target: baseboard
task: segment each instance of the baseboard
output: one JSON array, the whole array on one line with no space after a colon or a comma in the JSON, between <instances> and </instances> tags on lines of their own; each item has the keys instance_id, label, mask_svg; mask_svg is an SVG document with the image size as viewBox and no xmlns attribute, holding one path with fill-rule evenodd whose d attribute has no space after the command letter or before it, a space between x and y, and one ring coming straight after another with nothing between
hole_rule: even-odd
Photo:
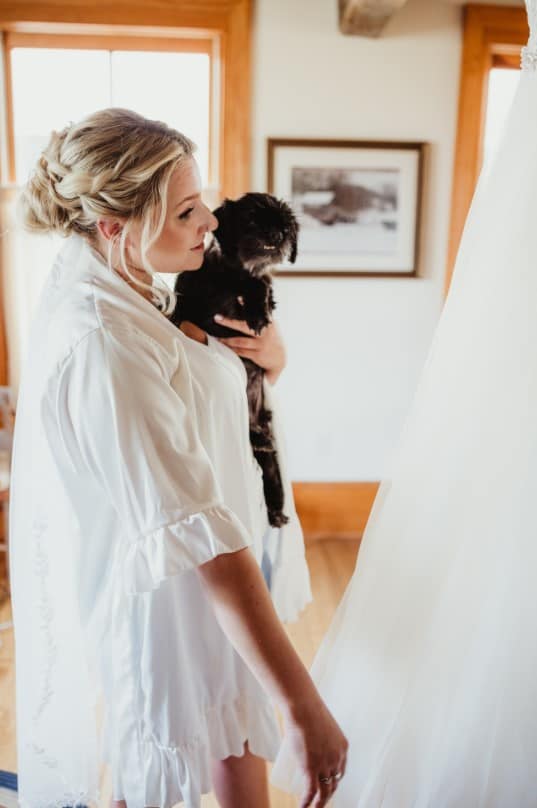
<instances>
[{"instance_id":1,"label":"baseboard","mask_svg":"<svg viewBox=\"0 0 537 808\"><path fill-rule=\"evenodd\" d=\"M307 541L327 538L358 539L362 538L379 485L374 482L297 482L292 485L296 507Z\"/></svg>"}]
</instances>

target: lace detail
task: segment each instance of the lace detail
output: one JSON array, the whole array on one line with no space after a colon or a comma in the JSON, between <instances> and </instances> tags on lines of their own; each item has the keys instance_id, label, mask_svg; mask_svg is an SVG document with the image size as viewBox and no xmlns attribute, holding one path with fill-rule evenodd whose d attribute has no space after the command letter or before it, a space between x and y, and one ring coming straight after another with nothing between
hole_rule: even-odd
<instances>
[{"instance_id":1,"label":"lace detail","mask_svg":"<svg viewBox=\"0 0 537 808\"><path fill-rule=\"evenodd\" d=\"M526 6L530 29L537 34L537 0L526 0Z\"/></svg>"},{"instance_id":2,"label":"lace detail","mask_svg":"<svg viewBox=\"0 0 537 808\"><path fill-rule=\"evenodd\" d=\"M46 641L47 651L46 666L41 685L40 699L33 720L36 726L53 696L52 679L53 670L57 655L57 648L54 641L54 637L51 627L51 623L54 617L54 611L48 591L48 580L49 566L46 552L43 547L43 542L47 529L46 521L36 517L32 529L34 544L35 571L39 584L40 627ZM50 761L47 765L56 765Z\"/></svg>"},{"instance_id":3,"label":"lace detail","mask_svg":"<svg viewBox=\"0 0 537 808\"><path fill-rule=\"evenodd\" d=\"M74 791L66 787L65 779L59 769L59 761L54 757L47 754L46 750L37 740L40 729L40 721L54 695L53 679L58 653L52 628L55 614L49 589L49 562L46 547L48 525L42 509L38 508L31 529L34 546L34 570L38 586L39 596L40 628L45 641L46 649L45 667L40 685L39 700L32 719L33 727L33 737L27 745L38 762L49 769L55 770L61 784L59 788L65 789L58 800L41 805L40 808L86 808L97 805L100 798L99 793L91 794L84 791ZM27 800L21 799L19 805L23 808L31 808Z\"/></svg>"},{"instance_id":4,"label":"lace detail","mask_svg":"<svg viewBox=\"0 0 537 808\"><path fill-rule=\"evenodd\" d=\"M521 58L521 66L524 71L537 71L537 0L526 0L526 5L528 20L530 31L530 37L527 46L522 49Z\"/></svg>"},{"instance_id":5,"label":"lace detail","mask_svg":"<svg viewBox=\"0 0 537 808\"><path fill-rule=\"evenodd\" d=\"M53 802L48 802L40 806L40 808L89 808L90 805L97 805L99 799L99 795L92 795L81 792L76 793L72 792L65 792L61 799ZM19 804L20 808L32 808L30 803L23 799L19 799Z\"/></svg>"},{"instance_id":6,"label":"lace detail","mask_svg":"<svg viewBox=\"0 0 537 808\"><path fill-rule=\"evenodd\" d=\"M521 60L521 66L523 70L530 71L537 71L537 48L528 46L522 49Z\"/></svg>"}]
</instances>

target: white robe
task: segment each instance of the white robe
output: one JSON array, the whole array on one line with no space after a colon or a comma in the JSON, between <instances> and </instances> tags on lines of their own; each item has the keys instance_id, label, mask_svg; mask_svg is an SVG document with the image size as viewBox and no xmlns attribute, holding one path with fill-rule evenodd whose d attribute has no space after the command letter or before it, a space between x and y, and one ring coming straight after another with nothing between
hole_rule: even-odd
<instances>
[{"instance_id":1,"label":"white robe","mask_svg":"<svg viewBox=\"0 0 537 808\"><path fill-rule=\"evenodd\" d=\"M198 808L201 793L211 790L210 761L241 753L245 739L254 753L272 759L278 747L277 726L267 697L220 629L195 569L217 555L249 547L261 562L266 521L261 476L250 449L244 368L236 356L213 339L208 346L191 341L99 259L80 237L71 237L58 257L41 297L19 400L13 462L10 541L17 663L19 783L21 805L37 808L96 802L102 761L109 763L115 797L125 799L130 808L169 808L183 799L188 808ZM302 540L291 522L293 568L280 575L281 612L303 605L310 596ZM95 708L101 699L105 724L99 736ZM294 570L300 591L290 595ZM274 571L278 577L277 554L273 554Z\"/></svg>"}]
</instances>

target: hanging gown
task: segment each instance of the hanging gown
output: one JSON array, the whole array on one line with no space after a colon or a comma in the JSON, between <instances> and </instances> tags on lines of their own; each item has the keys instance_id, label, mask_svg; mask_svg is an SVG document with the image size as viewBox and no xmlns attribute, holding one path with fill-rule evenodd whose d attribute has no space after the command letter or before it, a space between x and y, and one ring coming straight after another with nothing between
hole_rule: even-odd
<instances>
[{"instance_id":1,"label":"hanging gown","mask_svg":"<svg viewBox=\"0 0 537 808\"><path fill-rule=\"evenodd\" d=\"M17 720L20 802L27 808L96 805L103 763L108 767L115 799L125 799L130 808L168 808L183 800L187 808L199 808L201 794L211 790L211 760L241 754L246 739L253 753L271 760L278 749L279 733L270 702L221 629L195 569L220 554L248 548L261 561L266 520L261 476L250 447L244 367L237 357L214 339L204 346L186 337L117 274L113 274L82 238L73 235L65 244L44 288L30 341L31 349L19 396L13 463L10 537L17 676Z\"/></svg>"},{"instance_id":2,"label":"hanging gown","mask_svg":"<svg viewBox=\"0 0 537 808\"><path fill-rule=\"evenodd\" d=\"M537 548L537 0L527 3L532 38L524 52L520 83L496 159L479 184L459 252L452 287L389 475L380 488L362 543L356 570L313 666L313 676L350 743L347 772L334 795L333 808L535 808L537 804L537 599L535 584ZM275 784L298 792L301 780L285 743L274 770Z\"/></svg>"}]
</instances>

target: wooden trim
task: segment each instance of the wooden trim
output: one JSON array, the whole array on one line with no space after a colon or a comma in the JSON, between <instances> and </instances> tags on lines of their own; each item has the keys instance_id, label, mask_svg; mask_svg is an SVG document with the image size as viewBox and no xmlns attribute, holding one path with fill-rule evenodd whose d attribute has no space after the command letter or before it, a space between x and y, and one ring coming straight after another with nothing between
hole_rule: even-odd
<instances>
[{"instance_id":1,"label":"wooden trim","mask_svg":"<svg viewBox=\"0 0 537 808\"><path fill-rule=\"evenodd\" d=\"M306 541L328 538L360 539L364 532L380 483L372 482L295 482L293 486L296 508L304 533Z\"/></svg>"},{"instance_id":2,"label":"wooden trim","mask_svg":"<svg viewBox=\"0 0 537 808\"><path fill-rule=\"evenodd\" d=\"M520 70L520 49L517 49L512 52L506 52L493 54L492 63L492 68Z\"/></svg>"},{"instance_id":3,"label":"wooden trim","mask_svg":"<svg viewBox=\"0 0 537 808\"><path fill-rule=\"evenodd\" d=\"M8 385L9 371L9 357L7 348L6 311L4 299L4 262L6 250L6 239L3 242L0 235L0 385ZM3 187L0 187L0 234L5 233L9 226L7 217L8 206L10 205L14 195L14 190Z\"/></svg>"},{"instance_id":4,"label":"wooden trim","mask_svg":"<svg viewBox=\"0 0 537 808\"><path fill-rule=\"evenodd\" d=\"M156 37L183 37L195 39L204 39L211 36L216 36L219 32L218 26L211 26L208 19L199 27L153 24L148 25L121 23L116 24L87 22L82 21L76 22L49 21L33 22L24 21L20 22L12 22L4 19L0 5L0 29L12 34L37 36L58 35L73 36L82 35L95 36Z\"/></svg>"},{"instance_id":5,"label":"wooden trim","mask_svg":"<svg viewBox=\"0 0 537 808\"><path fill-rule=\"evenodd\" d=\"M3 59L3 67L5 86L5 95L6 133L7 145L6 152L7 165L5 167L5 175L10 183L15 183L15 154L14 131L13 103L12 88L11 63L10 54L7 45L5 33L4 36L4 46L2 51Z\"/></svg>"},{"instance_id":6,"label":"wooden trim","mask_svg":"<svg viewBox=\"0 0 537 808\"><path fill-rule=\"evenodd\" d=\"M6 46L8 50L20 47L30 48L73 49L134 50L169 51L173 52L178 50L189 53L204 53L210 56L212 52L212 39L214 35L209 38L189 38L179 35L172 37L150 35L145 37L114 34L34 34L6 32Z\"/></svg>"},{"instance_id":7,"label":"wooden trim","mask_svg":"<svg viewBox=\"0 0 537 808\"><path fill-rule=\"evenodd\" d=\"M223 30L227 28L229 17L234 8L243 4L244 0L184 0L178 2L169 2L165 0L152 0L151 4L142 0L95 0L91 3L86 0L59 0L53 3L48 0L3 0L0 10L0 25L5 30L33 32L47 30L43 25L49 24L48 30L57 31L57 24L72 25L71 32L76 32L79 26L90 24L105 26L144 26L150 28L154 26L183 28Z\"/></svg>"},{"instance_id":8,"label":"wooden trim","mask_svg":"<svg viewBox=\"0 0 537 808\"><path fill-rule=\"evenodd\" d=\"M224 102L224 114L222 120L222 135L223 151L222 182L225 196L235 197L249 190L250 182L250 168L251 142L250 131L251 109L251 55L252 5L251 0L244 0L235 4L230 11L228 28L222 42L223 57L222 62Z\"/></svg>"},{"instance_id":9,"label":"wooden trim","mask_svg":"<svg viewBox=\"0 0 537 808\"><path fill-rule=\"evenodd\" d=\"M445 288L448 291L460 241L482 164L483 137L489 72L499 59L509 60L509 66L513 65L513 56L518 50L518 60L520 55L520 48L526 44L529 34L526 14L523 9L470 4L464 11L464 29L456 148L454 168L450 231Z\"/></svg>"},{"instance_id":10,"label":"wooden trim","mask_svg":"<svg viewBox=\"0 0 537 808\"><path fill-rule=\"evenodd\" d=\"M129 36L150 37L156 45L167 47L178 35L193 40L205 38L212 41L213 53L217 52L214 39L218 39L221 76L219 182L220 195L235 197L248 190L250 174L251 46L252 0L183 0L179 3L170 3L165 0L155 0L150 5L141 0L97 0L91 3L86 0L61 0L53 4L46 0L4 0L0 8L0 29L17 35L36 34L55 37L60 35L104 37L113 36L119 39ZM198 48L197 42L189 41L189 47Z\"/></svg>"}]
</instances>

